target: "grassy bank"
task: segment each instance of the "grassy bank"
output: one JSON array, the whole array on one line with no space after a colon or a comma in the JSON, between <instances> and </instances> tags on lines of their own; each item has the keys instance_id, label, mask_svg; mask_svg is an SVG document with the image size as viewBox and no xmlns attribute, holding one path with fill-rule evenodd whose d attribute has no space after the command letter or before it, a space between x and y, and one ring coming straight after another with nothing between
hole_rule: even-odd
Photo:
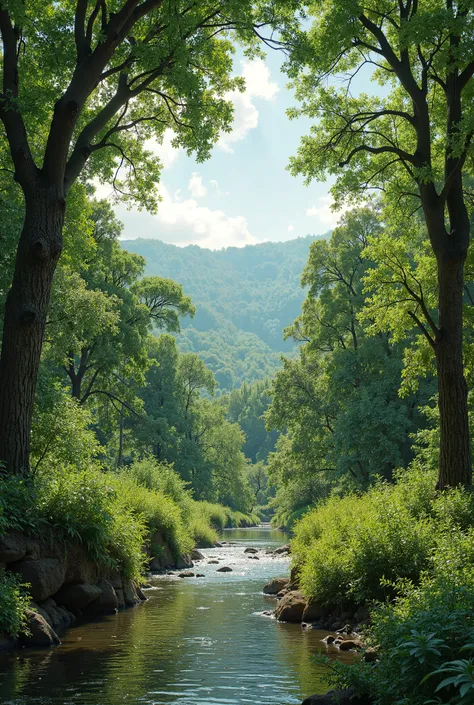
<instances>
[{"instance_id":1,"label":"grassy bank","mask_svg":"<svg viewBox=\"0 0 474 705\"><path fill-rule=\"evenodd\" d=\"M292 549L299 570L302 590L309 599L331 607L366 604L371 608L372 624L366 634L367 643L377 648L379 660L376 665L360 662L349 668L336 667L335 681L338 685L354 687L359 694L370 697L376 705L422 705L447 703L462 705L474 702L474 557L474 493L460 488L438 493L435 489L435 474L418 467L400 474L395 485L381 482L365 494L328 499L296 523Z\"/></svg>"},{"instance_id":2,"label":"grassy bank","mask_svg":"<svg viewBox=\"0 0 474 705\"><path fill-rule=\"evenodd\" d=\"M146 568L147 561L146 548L154 534L159 533L175 558L187 553L195 546L212 546L218 539L218 531L228 526L250 525L259 521L257 516L248 516L219 505L195 501L183 482L171 467L145 459L117 472L105 472L95 466L78 471L73 468L51 468L39 472L29 479L3 476L0 482L0 535L14 531L33 536L39 532L51 531L54 536L72 544L84 544L90 557L98 566L118 570L127 577L140 582ZM0 634L16 635L21 627L23 613L28 601L26 592L10 574L4 571L0 573Z\"/></svg>"}]
</instances>

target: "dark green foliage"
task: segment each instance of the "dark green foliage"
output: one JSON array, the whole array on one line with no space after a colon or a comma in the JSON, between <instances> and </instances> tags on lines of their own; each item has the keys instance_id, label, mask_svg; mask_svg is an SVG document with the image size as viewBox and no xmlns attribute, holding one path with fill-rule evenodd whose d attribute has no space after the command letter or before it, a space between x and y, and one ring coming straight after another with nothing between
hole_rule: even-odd
<instances>
[{"instance_id":1,"label":"dark green foliage","mask_svg":"<svg viewBox=\"0 0 474 705\"><path fill-rule=\"evenodd\" d=\"M217 251L204 250L196 246L181 248L154 240L139 240L124 241L124 247L145 257L147 273L171 278L179 282L190 295L198 311L193 322L185 321L179 340L182 349L199 353L215 374L221 389L231 389L239 386L244 381L250 382L270 376L279 366L278 352L292 350L292 341L282 342L282 330L298 316L304 296L298 285L313 237L309 236L282 243L266 243L240 248L229 248Z\"/></svg>"},{"instance_id":2,"label":"dark green foliage","mask_svg":"<svg viewBox=\"0 0 474 705\"><path fill-rule=\"evenodd\" d=\"M270 393L271 385L270 380L263 380L250 384L244 383L239 389L233 390L226 399L227 415L230 421L239 424L245 435L245 442L242 450L247 458L253 462L266 461L269 453L274 451L279 434L276 430L267 430L265 423L264 415L270 405L271 399Z\"/></svg>"},{"instance_id":3,"label":"dark green foliage","mask_svg":"<svg viewBox=\"0 0 474 705\"><path fill-rule=\"evenodd\" d=\"M4 468L0 467L0 535L10 531L18 531L28 533L37 527L39 517L33 509L36 497L36 490L33 478L20 475L16 476L12 476L7 473Z\"/></svg>"},{"instance_id":4,"label":"dark green foliage","mask_svg":"<svg viewBox=\"0 0 474 705\"><path fill-rule=\"evenodd\" d=\"M13 573L8 573L0 571L0 635L3 634L15 638L26 628L26 617L25 612L30 602L30 598L28 594L25 586L21 584L19 576Z\"/></svg>"},{"instance_id":5,"label":"dark green foliage","mask_svg":"<svg viewBox=\"0 0 474 705\"><path fill-rule=\"evenodd\" d=\"M251 495L245 475L246 463L242 448L244 440L240 427L226 419L226 410L223 404L212 400L216 384L214 376L199 356L194 353L179 353L175 339L169 335L163 335L150 342L150 365L146 378L146 384L141 392L146 418L130 418L129 425L141 452L151 453L156 460L173 463L174 468L192 491L195 499L204 499L228 505L233 509L247 512L251 507Z\"/></svg>"}]
</instances>

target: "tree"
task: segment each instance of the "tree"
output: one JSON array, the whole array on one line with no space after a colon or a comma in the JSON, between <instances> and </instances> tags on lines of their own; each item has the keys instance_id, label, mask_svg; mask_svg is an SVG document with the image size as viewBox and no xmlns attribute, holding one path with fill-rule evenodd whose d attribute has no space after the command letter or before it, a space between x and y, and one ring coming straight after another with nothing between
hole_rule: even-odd
<instances>
[{"instance_id":1,"label":"tree","mask_svg":"<svg viewBox=\"0 0 474 705\"><path fill-rule=\"evenodd\" d=\"M292 487L292 494L301 507L307 505L316 486L326 492L328 483L359 490L368 487L380 474L390 480L394 468L408 464L413 456L408 434L417 430L423 421L417 410L418 397L412 394L400 399L403 346L398 342L392 342L385 331L378 330L376 336L360 322L365 310L364 284L373 271L374 263L364 256L368 243L382 238L380 219L376 211L364 208L347 213L327 241L316 241L311 245L309 260L302 277L302 283L309 287L302 314L286 332L301 344L298 358L285 360L273 383L273 400L266 417L267 426L286 432L285 439L277 444L277 452L270 455L269 465L271 478L283 487ZM428 384L424 383L419 395L426 394Z\"/></svg>"},{"instance_id":2,"label":"tree","mask_svg":"<svg viewBox=\"0 0 474 705\"><path fill-rule=\"evenodd\" d=\"M0 112L10 156L9 167L21 189L24 205L24 221L18 244L13 278L6 302L0 368L0 457L11 473L28 469L31 421L44 331L53 277L61 252L66 199L78 178L110 180L124 198L134 198L153 208L160 165L158 158L145 146L151 136L160 141L167 126L175 131L175 142L204 160L222 128L228 130L233 113L225 93L243 84L232 76L232 36L251 44L256 40L253 3L248 0L224 0L220 3L152 0L87 0L48 2L5 0L0 9L2 87Z\"/></svg>"},{"instance_id":3,"label":"tree","mask_svg":"<svg viewBox=\"0 0 474 705\"><path fill-rule=\"evenodd\" d=\"M239 424L245 435L245 442L243 448L244 455L254 463L265 462L269 453L273 451L278 437L278 431L268 431L265 426L264 414L267 410L271 401L270 390L270 380L262 380L250 384L244 383L239 389L235 389L226 397L222 398L227 407L227 417L231 422Z\"/></svg>"},{"instance_id":4,"label":"tree","mask_svg":"<svg viewBox=\"0 0 474 705\"><path fill-rule=\"evenodd\" d=\"M395 218L402 224L416 208L421 208L433 252L437 261L438 311L436 317L426 316L420 305L412 310L436 360L440 422L440 453L438 487L470 484L472 474L468 430L467 387L464 377L462 343L462 308L464 292L464 267L470 239L470 222L462 175L470 158L472 136L474 73L474 10L470 0L368 0L363 5L345 0L317 0L310 8L315 20L289 65L303 106L292 113L321 118L302 141L298 154L291 162L292 173L303 173L308 179L323 178L327 173L336 174L335 194L339 203L344 197L363 198L373 189L381 189L385 195L387 222ZM385 89L380 96L352 95L352 80L366 66L375 67L374 76ZM337 72L345 72L349 88L328 87L326 79L336 76Z\"/></svg>"},{"instance_id":5,"label":"tree","mask_svg":"<svg viewBox=\"0 0 474 705\"><path fill-rule=\"evenodd\" d=\"M69 380L72 396L82 405L97 395L130 408L136 395L136 387L144 384L147 361L147 339L152 329L163 329L174 332L179 331L179 316L193 316L195 311L190 298L184 295L182 287L174 281L158 277L142 277L145 265L145 258L122 249L117 239L122 229L122 224L116 221L108 204L94 202L91 217L94 224L93 237L94 247L89 258L85 258L76 271L71 271L71 266L60 265L55 279L48 323L48 356L62 366Z\"/></svg>"}]
</instances>

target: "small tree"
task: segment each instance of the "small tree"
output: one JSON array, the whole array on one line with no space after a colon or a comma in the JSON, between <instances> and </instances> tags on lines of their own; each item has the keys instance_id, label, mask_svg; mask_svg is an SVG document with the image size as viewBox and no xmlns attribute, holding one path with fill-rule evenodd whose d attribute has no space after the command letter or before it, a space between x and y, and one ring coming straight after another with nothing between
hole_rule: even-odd
<instances>
[{"instance_id":1,"label":"small tree","mask_svg":"<svg viewBox=\"0 0 474 705\"><path fill-rule=\"evenodd\" d=\"M302 143L297 157L291 161L291 171L304 174L309 180L335 174L337 179L334 191L337 197L365 197L374 189L383 190L392 218L397 218L402 225L416 208L421 208L432 248L437 262L438 312L434 319L421 305L412 310L436 357L440 419L440 454L438 486L470 485L472 474L468 431L467 388L464 376L462 346L462 309L464 290L464 267L470 239L470 223L463 186L463 172L470 154L473 133L474 51L474 9L470 0L368 0L362 4L356 0L316 0L310 8L315 20L299 52L293 54L292 75L297 77L297 91L303 107L293 113L320 119ZM374 76L385 89L377 96L351 95L352 80L367 65L376 70ZM349 84L341 88L328 87L327 80L344 72Z\"/></svg>"}]
</instances>

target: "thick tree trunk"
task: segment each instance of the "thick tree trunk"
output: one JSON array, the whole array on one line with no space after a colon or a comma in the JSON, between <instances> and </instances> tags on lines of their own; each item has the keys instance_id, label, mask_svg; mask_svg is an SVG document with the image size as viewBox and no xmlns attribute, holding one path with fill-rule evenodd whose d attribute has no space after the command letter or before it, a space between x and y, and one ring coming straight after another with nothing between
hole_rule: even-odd
<instances>
[{"instance_id":1,"label":"thick tree trunk","mask_svg":"<svg viewBox=\"0 0 474 705\"><path fill-rule=\"evenodd\" d=\"M30 435L35 394L46 319L54 272L61 252L65 205L64 198L55 189L39 187L25 195L26 212L24 225L19 242L12 285L6 300L2 346L0 361L0 459L11 473L27 472L29 467Z\"/></svg>"},{"instance_id":2,"label":"thick tree trunk","mask_svg":"<svg viewBox=\"0 0 474 705\"><path fill-rule=\"evenodd\" d=\"M435 345L438 381L438 401L440 416L440 449L438 487L440 489L461 484L467 486L471 484L472 478L468 420L467 387L464 375L462 341L463 343L462 320L465 255L454 256L451 252L438 257L438 279L439 291L438 312L439 338Z\"/></svg>"}]
</instances>

